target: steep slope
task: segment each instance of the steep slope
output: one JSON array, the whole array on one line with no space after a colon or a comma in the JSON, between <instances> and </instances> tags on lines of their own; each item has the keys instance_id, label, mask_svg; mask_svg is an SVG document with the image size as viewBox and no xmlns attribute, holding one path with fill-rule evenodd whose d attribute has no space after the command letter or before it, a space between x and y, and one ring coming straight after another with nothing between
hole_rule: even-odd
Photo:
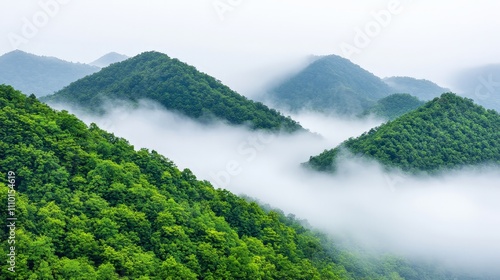
<instances>
[{"instance_id":1,"label":"steep slope","mask_svg":"<svg viewBox=\"0 0 500 280\"><path fill-rule=\"evenodd\" d=\"M311 157L307 165L315 169L325 171L336 169L335 161L344 148L356 155L366 156L377 160L386 165L398 167L406 171L418 171L433 172L448 168L455 168L465 165L500 163L500 115L492 110L487 110L475 104L471 100L462 98L450 93L446 93L415 110L366 133L355 139L351 138L336 148L325 152L315 157Z\"/></svg>"},{"instance_id":2,"label":"steep slope","mask_svg":"<svg viewBox=\"0 0 500 280\"><path fill-rule=\"evenodd\" d=\"M382 80L393 89L393 92L402 93L407 93L417 97L422 100L426 100L427 101L440 96L444 93L450 91L449 89L443 88L432 82L424 79L417 79L410 77L389 77Z\"/></svg>"},{"instance_id":3,"label":"steep slope","mask_svg":"<svg viewBox=\"0 0 500 280\"><path fill-rule=\"evenodd\" d=\"M72 82L98 71L98 67L82 64L69 62L52 57L48 57L38 56L20 51L14 51L0 56L0 84L5 84L14 86L27 94L34 94L39 97L54 93L59 90L68 85Z\"/></svg>"},{"instance_id":4,"label":"steep slope","mask_svg":"<svg viewBox=\"0 0 500 280\"><path fill-rule=\"evenodd\" d=\"M498 112L500 112L500 64L491 64L462 70L455 76L454 87L461 95L473 99L478 104L490 109L494 109Z\"/></svg>"},{"instance_id":5,"label":"steep slope","mask_svg":"<svg viewBox=\"0 0 500 280\"><path fill-rule=\"evenodd\" d=\"M337 114L352 115L360 114L377 100L390 94L392 91L382 80L371 73L354 64L348 60L335 55L331 55L318 58L302 71L290 78L270 92L269 97L271 101L293 111L305 109Z\"/></svg>"},{"instance_id":6,"label":"steep slope","mask_svg":"<svg viewBox=\"0 0 500 280\"><path fill-rule=\"evenodd\" d=\"M120 62L125 60L129 58L128 56L116 53L117 52L111 52L90 63L90 65L96 66L102 68L109 66L110 64Z\"/></svg>"},{"instance_id":7,"label":"steep slope","mask_svg":"<svg viewBox=\"0 0 500 280\"><path fill-rule=\"evenodd\" d=\"M261 129L295 131L301 129L300 125L289 118L283 116L275 110L270 109L261 103L254 102L235 92L214 78L200 72L195 68L161 53L155 52L147 52L122 62L113 64L99 72L73 83L54 95L42 100L49 102L59 102L68 103L79 106L93 112L98 112L104 110L101 106L105 101L150 99L162 104L166 109L180 112L190 117L201 120L216 118L226 121L231 124L239 125L248 123L253 129Z\"/></svg>"},{"instance_id":8,"label":"steep slope","mask_svg":"<svg viewBox=\"0 0 500 280\"><path fill-rule=\"evenodd\" d=\"M372 115L385 119L390 120L394 119L423 105L426 103L409 94L393 94L389 96L379 100L376 104L362 114L363 116Z\"/></svg>"},{"instance_id":9,"label":"steep slope","mask_svg":"<svg viewBox=\"0 0 500 280\"><path fill-rule=\"evenodd\" d=\"M180 171L172 162L155 152L142 149L137 151L124 140L102 130L93 124L89 127L65 111L57 112L37 101L33 95L27 97L8 86L0 86L0 172L3 179L0 183L0 197L9 198L10 212L0 211L0 219L16 218L14 235L10 230L0 231L0 240L14 240L15 249L0 245L0 255L15 254L13 258L15 274L9 274L10 263L2 262L0 279L139 279L231 279L402 279L454 279L445 274L408 266L404 261L394 258L386 258L374 263L360 261L353 254L342 252L327 242L326 238L303 227L295 220L275 211L264 210L255 203L247 201L221 189L216 190L206 181L200 181L187 169Z\"/></svg>"}]
</instances>

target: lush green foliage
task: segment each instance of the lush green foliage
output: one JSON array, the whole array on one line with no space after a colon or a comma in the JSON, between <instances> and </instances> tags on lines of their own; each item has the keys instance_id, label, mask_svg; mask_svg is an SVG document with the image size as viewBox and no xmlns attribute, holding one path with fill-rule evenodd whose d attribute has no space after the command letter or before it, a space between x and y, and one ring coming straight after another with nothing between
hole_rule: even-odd
<instances>
[{"instance_id":1,"label":"lush green foliage","mask_svg":"<svg viewBox=\"0 0 500 280\"><path fill-rule=\"evenodd\" d=\"M385 165L398 167L406 171L419 171L432 172L449 168L455 168L465 165L490 164L500 164L500 116L495 110L487 110L473 103L472 100L459 97L451 93L445 93L440 98L436 98L417 109L366 133L357 138L351 138L333 150L326 151L318 156L310 158L308 165L319 170L335 170L335 160L341 153L343 148L357 155L367 156L376 159Z\"/></svg>"},{"instance_id":2,"label":"lush green foliage","mask_svg":"<svg viewBox=\"0 0 500 280\"><path fill-rule=\"evenodd\" d=\"M55 92L75 81L99 70L98 67L83 64L73 63L50 57L43 57L30 54L19 51L13 51L0 57L0 84L7 84L19 89L27 94L34 94L37 96L44 96Z\"/></svg>"},{"instance_id":3,"label":"lush green foliage","mask_svg":"<svg viewBox=\"0 0 500 280\"><path fill-rule=\"evenodd\" d=\"M206 181L198 181L188 168L181 171L170 161L157 153L142 149L137 151L124 140L102 130L93 124L89 127L65 111L57 112L37 101L34 96L27 97L7 86L0 86L0 174L4 179L9 170L16 172L16 213L18 219L16 233L16 279L296 279L404 279L433 279L445 277L438 273L427 276L428 270L410 267L402 260L391 258L374 261L362 261L351 253L339 251L325 236L319 235L303 227L293 218L276 211L265 210L257 204L238 197L225 190L215 189ZM7 263L2 261L0 279L9 279L12 275L6 273ZM7 186L0 182L0 197L7 197ZM7 240L7 230L1 230L0 240ZM0 255L7 256L6 246L0 246ZM5 221L7 213L1 211L0 220Z\"/></svg>"},{"instance_id":4,"label":"lush green foliage","mask_svg":"<svg viewBox=\"0 0 500 280\"><path fill-rule=\"evenodd\" d=\"M407 93L417 97L423 100L431 100L436 97L438 97L444 93L450 91L449 89L443 88L432 82L424 79L417 79L409 77L390 77L388 78L384 78L384 82L388 84L393 90L393 92L403 93Z\"/></svg>"},{"instance_id":5,"label":"lush green foliage","mask_svg":"<svg viewBox=\"0 0 500 280\"><path fill-rule=\"evenodd\" d=\"M270 100L293 111L297 111L303 109L307 109L329 113L352 115L356 115L361 113L372 105L377 100L386 96L391 93L391 89L379 78L346 59L333 55L319 58L299 73L295 75L274 89L270 94Z\"/></svg>"},{"instance_id":6,"label":"lush green foliage","mask_svg":"<svg viewBox=\"0 0 500 280\"><path fill-rule=\"evenodd\" d=\"M388 120L392 120L425 104L425 102L421 101L417 98L409 94L393 94L380 100L372 107L364 112L362 115L364 116L369 115L374 115Z\"/></svg>"},{"instance_id":7,"label":"lush green foliage","mask_svg":"<svg viewBox=\"0 0 500 280\"><path fill-rule=\"evenodd\" d=\"M50 102L65 102L74 104L95 112L100 108L104 101L128 100L135 101L142 99L148 99L158 102L170 110L178 111L196 119L206 120L215 117L233 124L249 124L252 128L261 129L294 131L302 128L299 124L289 118L283 116L275 110L270 109L261 103L254 102L235 92L214 78L199 72L195 68L161 53L155 52L147 52L122 62L113 64L99 72L73 83L69 86L44 100Z\"/></svg>"}]
</instances>

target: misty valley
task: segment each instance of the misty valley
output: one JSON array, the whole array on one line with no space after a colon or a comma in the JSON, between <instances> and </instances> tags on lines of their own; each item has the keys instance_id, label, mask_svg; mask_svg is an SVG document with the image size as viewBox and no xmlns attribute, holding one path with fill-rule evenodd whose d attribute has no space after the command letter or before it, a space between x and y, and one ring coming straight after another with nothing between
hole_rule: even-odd
<instances>
[{"instance_id":1,"label":"misty valley","mask_svg":"<svg viewBox=\"0 0 500 280\"><path fill-rule=\"evenodd\" d=\"M416 279L499 279L500 241L500 106L490 82L491 95L478 95L473 86L482 68L472 68L457 75L458 86L450 90L431 81L404 76L380 78L349 60L337 55L311 56L294 69L286 69L280 79L265 84L259 94L243 95L216 78L179 59L152 50L130 57L113 52L85 65L15 50L0 57L0 175L0 196L9 203L8 211L0 211L0 220L16 222L16 228L1 231L0 255L9 257L1 265L0 279Z\"/></svg>"}]
</instances>

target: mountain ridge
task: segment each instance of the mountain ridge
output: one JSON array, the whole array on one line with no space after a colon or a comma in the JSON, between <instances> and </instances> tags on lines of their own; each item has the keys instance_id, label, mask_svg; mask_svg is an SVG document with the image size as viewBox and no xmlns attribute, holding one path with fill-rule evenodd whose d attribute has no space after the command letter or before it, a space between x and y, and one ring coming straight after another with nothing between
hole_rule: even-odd
<instances>
[{"instance_id":1,"label":"mountain ridge","mask_svg":"<svg viewBox=\"0 0 500 280\"><path fill-rule=\"evenodd\" d=\"M102 68L109 66L110 64L120 62L125 60L129 58L128 56L114 52L110 52L97 59L89 64L90 65L96 66Z\"/></svg>"},{"instance_id":2,"label":"mountain ridge","mask_svg":"<svg viewBox=\"0 0 500 280\"><path fill-rule=\"evenodd\" d=\"M293 111L297 111L306 109L329 113L344 115L355 115L363 112L377 100L390 94L391 90L388 85L375 75L346 59L336 55L328 55L316 59L304 69L281 84L272 90L269 94L270 101Z\"/></svg>"},{"instance_id":3,"label":"mountain ridge","mask_svg":"<svg viewBox=\"0 0 500 280\"><path fill-rule=\"evenodd\" d=\"M277 131L282 129L289 132L303 129L298 123L261 103L250 100L232 90L213 77L200 72L194 67L161 53L152 51L143 53L127 60L113 64L92 75L77 81L53 95L44 98L43 101L50 102L63 102L78 106L94 113L104 111L101 107L103 99L114 100L123 100L136 102L140 99L149 99L159 103L169 110L177 111L194 119L203 120L214 118L225 121L233 125L242 125L249 124L252 129L264 129Z\"/></svg>"},{"instance_id":4,"label":"mountain ridge","mask_svg":"<svg viewBox=\"0 0 500 280\"><path fill-rule=\"evenodd\" d=\"M396 119L371 130L356 138L351 138L337 147L310 158L306 165L320 171L336 171L336 161L343 147L355 155L363 156L377 160L387 166L400 168L404 171L434 173L440 170L458 168L465 165L500 164L500 115L495 110L488 110L476 104L470 99L460 97L452 93L445 93L440 97L428 102L419 108Z\"/></svg>"},{"instance_id":5,"label":"mountain ridge","mask_svg":"<svg viewBox=\"0 0 500 280\"><path fill-rule=\"evenodd\" d=\"M403 76L384 77L383 81L387 84L393 89L395 93L407 93L412 95L422 100L428 101L433 99L433 98L441 96L443 93L450 92L450 89L444 88L431 81L424 79L418 79L410 77Z\"/></svg>"},{"instance_id":6,"label":"mountain ridge","mask_svg":"<svg viewBox=\"0 0 500 280\"><path fill-rule=\"evenodd\" d=\"M4 84L11 85L22 90L26 94L34 94L39 97L51 94L74 81L96 72L100 69L94 66L80 63L75 63L62 60L54 57L40 56L17 50L0 56L0 84Z\"/></svg>"}]
</instances>

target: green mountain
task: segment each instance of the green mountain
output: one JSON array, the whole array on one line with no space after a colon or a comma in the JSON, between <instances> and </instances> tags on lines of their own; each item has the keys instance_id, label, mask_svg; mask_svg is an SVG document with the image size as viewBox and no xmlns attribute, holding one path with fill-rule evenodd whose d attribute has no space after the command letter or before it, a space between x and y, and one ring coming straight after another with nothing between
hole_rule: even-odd
<instances>
[{"instance_id":1,"label":"green mountain","mask_svg":"<svg viewBox=\"0 0 500 280\"><path fill-rule=\"evenodd\" d=\"M427 101L440 96L444 93L450 91L449 89L443 88L432 82L424 79L417 79L410 77L389 77L382 80L393 89L393 92L403 93L407 93Z\"/></svg>"},{"instance_id":2,"label":"green mountain","mask_svg":"<svg viewBox=\"0 0 500 280\"><path fill-rule=\"evenodd\" d=\"M0 255L9 256L9 261L0 263L0 279L262 279L453 279L450 275L418 266L409 266L405 261L390 257L372 261L364 261L353 254L336 248L329 239L304 227L296 220L277 211L266 210L257 204L240 198L225 190L213 188L209 182L197 180L189 169L179 170L171 161L155 152L142 149L137 151L126 141L98 128L94 123L88 126L66 111L58 112L39 102L33 94L28 97L8 86L0 86L0 175L0 194L10 211L0 211L0 220L14 219L0 233L0 239L11 246L0 246Z\"/></svg>"},{"instance_id":3,"label":"green mountain","mask_svg":"<svg viewBox=\"0 0 500 280\"><path fill-rule=\"evenodd\" d=\"M376 102L376 104L362 114L363 116L372 115L385 119L392 120L423 105L426 103L409 94L393 94L389 96L384 98L383 98Z\"/></svg>"},{"instance_id":4,"label":"green mountain","mask_svg":"<svg viewBox=\"0 0 500 280\"><path fill-rule=\"evenodd\" d=\"M384 97L392 93L392 89L379 78L348 60L335 55L328 56L320 57L314 61L308 66L297 74L291 77L283 83L272 90L269 94L270 101L292 111L298 111L304 109L346 115L356 115L361 113L372 105L379 99Z\"/></svg>"},{"instance_id":5,"label":"green mountain","mask_svg":"<svg viewBox=\"0 0 500 280\"><path fill-rule=\"evenodd\" d=\"M255 129L261 129L295 131L301 129L300 125L291 119L283 116L275 110L269 108L261 103L254 102L235 92L214 78L196 70L196 68L157 52L146 52L122 62L113 64L94 74L77 81L53 95L42 100L48 102L61 102L79 106L93 112L101 112L105 109L101 107L104 101L126 100L135 101L142 99L150 99L163 105L166 109L180 112L195 119L202 120L219 119L235 125L248 124Z\"/></svg>"},{"instance_id":6,"label":"green mountain","mask_svg":"<svg viewBox=\"0 0 500 280\"><path fill-rule=\"evenodd\" d=\"M38 97L52 94L68 85L72 82L98 71L98 67L77 63L73 63L51 57L38 56L20 51L14 51L0 56L0 84L7 84L19 89L28 94L34 94Z\"/></svg>"},{"instance_id":7,"label":"green mountain","mask_svg":"<svg viewBox=\"0 0 500 280\"><path fill-rule=\"evenodd\" d=\"M321 171L334 171L336 167L336 159L342 154L344 149L356 155L364 156L375 159L385 165L401 168L403 170L413 172L434 172L449 168L457 168L464 165L493 164L500 164L500 116L495 110L489 110L474 104L472 100L460 97L450 93L445 93L440 98L436 98L415 110L366 133L359 137L347 140L338 147L311 158L306 165Z\"/></svg>"},{"instance_id":8,"label":"green mountain","mask_svg":"<svg viewBox=\"0 0 500 280\"><path fill-rule=\"evenodd\" d=\"M102 68L109 66L110 64L120 62L130 58L125 55L119 54L115 52L111 52L90 63L90 65L96 66Z\"/></svg>"}]
</instances>

